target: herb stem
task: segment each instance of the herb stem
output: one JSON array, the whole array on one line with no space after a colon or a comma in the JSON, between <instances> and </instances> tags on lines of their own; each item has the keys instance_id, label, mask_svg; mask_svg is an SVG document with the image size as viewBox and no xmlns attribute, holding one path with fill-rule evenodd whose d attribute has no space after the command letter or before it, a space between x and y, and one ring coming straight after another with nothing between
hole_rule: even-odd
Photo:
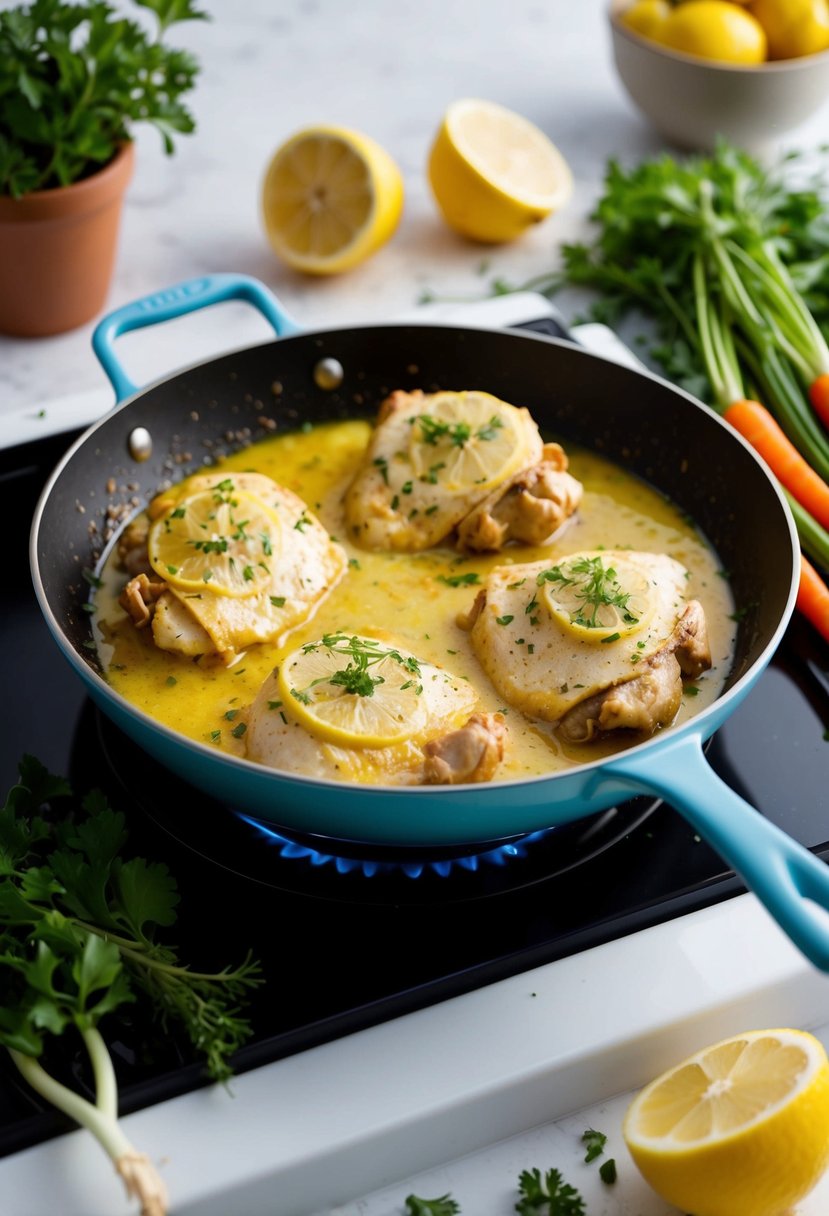
<instances>
[{"instance_id":1,"label":"herb stem","mask_svg":"<svg viewBox=\"0 0 829 1216\"><path fill-rule=\"evenodd\" d=\"M101 1034L95 1027L88 1027L80 1031L92 1066L95 1083L96 1105L99 1110L113 1120L117 1120L118 1110L118 1089L112 1059Z\"/></svg>"},{"instance_id":2,"label":"herb stem","mask_svg":"<svg viewBox=\"0 0 829 1216\"><path fill-rule=\"evenodd\" d=\"M141 1205L141 1216L166 1216L168 1205L166 1187L152 1162L143 1154L138 1153L126 1136L118 1122L109 1114L54 1079L35 1058L8 1048L11 1059L26 1082L47 1101L92 1133L112 1160L125 1185L128 1195L137 1198Z\"/></svg>"}]
</instances>

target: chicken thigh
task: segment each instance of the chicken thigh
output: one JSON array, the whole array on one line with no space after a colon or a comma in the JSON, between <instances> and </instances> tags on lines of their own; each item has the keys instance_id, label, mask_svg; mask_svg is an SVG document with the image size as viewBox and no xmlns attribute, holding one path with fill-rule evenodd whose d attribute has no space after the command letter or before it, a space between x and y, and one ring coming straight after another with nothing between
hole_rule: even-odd
<instances>
[{"instance_id":1,"label":"chicken thigh","mask_svg":"<svg viewBox=\"0 0 829 1216\"><path fill-rule=\"evenodd\" d=\"M187 655L219 655L227 663L249 644L281 640L310 617L347 569L347 556L296 495L260 473L198 475L151 502L146 523L133 523L123 534L120 550L121 564L133 575L119 600L139 628L149 624L155 644L161 649Z\"/></svg>"},{"instance_id":2,"label":"chicken thigh","mask_svg":"<svg viewBox=\"0 0 829 1216\"><path fill-rule=\"evenodd\" d=\"M499 550L511 539L532 544L545 543L579 507L582 485L567 472L567 457L559 444L544 444L531 414L480 391L429 393L396 391L382 404L370 445L344 500L348 536L363 548L414 552L452 539L463 551Z\"/></svg>"},{"instance_id":3,"label":"chicken thigh","mask_svg":"<svg viewBox=\"0 0 829 1216\"><path fill-rule=\"evenodd\" d=\"M472 646L490 679L506 703L532 717L555 723L561 735L571 742L588 742L601 733L621 729L650 733L673 720L680 705L683 675L695 678L712 665L703 609L696 600L686 601L686 571L679 562L663 554L605 550L571 555L552 565L544 562L495 568L469 613L458 622L471 632Z\"/></svg>"},{"instance_id":4,"label":"chicken thigh","mask_svg":"<svg viewBox=\"0 0 829 1216\"><path fill-rule=\"evenodd\" d=\"M382 784L453 784L491 780L503 756L506 731L503 715L474 712L478 697L469 683L387 642L372 637L331 633L287 655L262 686L253 704L245 711L247 758L272 768L320 778Z\"/></svg>"}]
</instances>

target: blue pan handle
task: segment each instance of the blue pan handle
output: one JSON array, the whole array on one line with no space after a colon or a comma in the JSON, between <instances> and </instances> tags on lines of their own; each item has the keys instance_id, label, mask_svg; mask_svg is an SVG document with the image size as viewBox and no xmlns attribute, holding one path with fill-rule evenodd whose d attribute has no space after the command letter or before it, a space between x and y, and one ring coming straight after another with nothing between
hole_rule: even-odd
<instances>
[{"instance_id":1,"label":"blue pan handle","mask_svg":"<svg viewBox=\"0 0 829 1216\"><path fill-rule=\"evenodd\" d=\"M214 274L183 282L132 302L110 313L99 322L92 336L93 349L114 388L118 402L133 395L139 388L127 375L115 353L114 342L117 337L130 331L181 317L215 304L233 300L243 300L253 305L271 325L278 337L296 332L300 329L265 285L253 277L234 274Z\"/></svg>"},{"instance_id":2,"label":"blue pan handle","mask_svg":"<svg viewBox=\"0 0 829 1216\"><path fill-rule=\"evenodd\" d=\"M697 731L668 740L657 750L614 758L605 769L640 792L644 789L667 799L734 870L797 947L818 969L829 971L829 873L828 866L759 813L724 783L709 765L702 751L702 736Z\"/></svg>"}]
</instances>

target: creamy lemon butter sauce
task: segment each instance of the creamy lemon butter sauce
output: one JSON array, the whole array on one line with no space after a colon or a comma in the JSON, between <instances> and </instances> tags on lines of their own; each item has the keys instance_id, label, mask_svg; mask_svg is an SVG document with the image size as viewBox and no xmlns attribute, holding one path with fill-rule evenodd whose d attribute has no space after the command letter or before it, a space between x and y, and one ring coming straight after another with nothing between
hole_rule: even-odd
<instances>
[{"instance_id":1,"label":"creamy lemon butter sauce","mask_svg":"<svg viewBox=\"0 0 829 1216\"><path fill-rule=\"evenodd\" d=\"M311 619L289 636L282 648L269 644L253 646L229 669L213 661L187 659L157 649L149 629L137 630L116 601L127 578L111 556L101 572L102 586L97 592L93 628L109 683L132 705L184 735L235 755L244 755L245 709L284 654L331 631L377 634L473 683L484 711L505 710L510 733L509 746L498 779L544 774L620 750L631 741L611 738L588 746L563 745L549 726L531 721L503 705L482 671L465 632L455 623L458 613L469 609L490 568L500 565L548 560L551 565L570 553L606 548L666 553L689 570L687 596L703 603L708 625L714 669L686 687L677 722L707 707L719 694L729 671L736 629L732 596L715 554L674 505L617 466L588 452L568 449L572 471L586 489L580 511L551 546L513 546L495 555L461 555L446 547L415 554L370 553L350 545L343 522L342 497L371 434L368 422L348 421L269 438L222 460L215 469L228 473L256 470L296 492L349 554L349 572Z\"/></svg>"}]
</instances>

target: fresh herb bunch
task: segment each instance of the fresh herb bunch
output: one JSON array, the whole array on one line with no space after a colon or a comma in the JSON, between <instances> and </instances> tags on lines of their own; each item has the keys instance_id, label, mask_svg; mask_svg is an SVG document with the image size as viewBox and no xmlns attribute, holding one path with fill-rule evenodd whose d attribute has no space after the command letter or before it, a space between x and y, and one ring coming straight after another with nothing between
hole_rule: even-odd
<instances>
[{"instance_id":1,"label":"fresh herb bunch","mask_svg":"<svg viewBox=\"0 0 829 1216\"><path fill-rule=\"evenodd\" d=\"M146 1212L164 1213L163 1186L149 1162L131 1147L117 1122L117 1089L113 1065L97 1024L108 1012L143 998L165 1027L181 1029L205 1061L211 1077L224 1081L230 1074L230 1056L250 1034L250 1024L239 1014L242 1003L259 980L258 966L248 958L239 967L212 974L196 972L181 964L174 947L157 940L156 930L173 925L179 900L175 882L165 865L122 855L126 841L123 816L110 808L100 791L88 794L76 810L67 781L52 775L34 758L25 756L19 767L19 783L11 790L0 813L0 1041L25 1079L44 1097L94 1133L114 1161L130 1193L139 1196ZM76 1028L89 1056L96 1093L95 1104L54 1080L39 1062L48 1038L62 1035ZM59 801L64 816L43 812Z\"/></svg>"},{"instance_id":2,"label":"fresh herb bunch","mask_svg":"<svg viewBox=\"0 0 829 1216\"><path fill-rule=\"evenodd\" d=\"M799 172L795 152L771 169L722 141L712 154L679 160L665 154L627 169L613 158L608 163L602 195L592 215L597 230L592 241L563 245L563 269L540 275L518 287L497 279L491 283L492 294L532 289L552 296L568 285L598 291L591 318L613 325L627 318L649 319L649 330L639 336L671 380L713 406L759 453L790 498L803 552L797 607L829 642L829 587L805 555L829 571L829 345L823 331L829 324L829 222L826 215L827 180L826 159Z\"/></svg>"},{"instance_id":3,"label":"fresh herb bunch","mask_svg":"<svg viewBox=\"0 0 829 1216\"><path fill-rule=\"evenodd\" d=\"M196 124L180 98L193 88L200 67L188 52L163 45L162 38L173 24L207 17L191 0L133 0L136 5L154 14L155 36L150 36L138 22L123 17L105 0L34 0L0 12L0 194L16 197L38 190L68 185L95 172L113 158L120 144L129 139L133 123L146 122L158 128L168 155L173 151L173 135L193 132Z\"/></svg>"}]
</instances>

